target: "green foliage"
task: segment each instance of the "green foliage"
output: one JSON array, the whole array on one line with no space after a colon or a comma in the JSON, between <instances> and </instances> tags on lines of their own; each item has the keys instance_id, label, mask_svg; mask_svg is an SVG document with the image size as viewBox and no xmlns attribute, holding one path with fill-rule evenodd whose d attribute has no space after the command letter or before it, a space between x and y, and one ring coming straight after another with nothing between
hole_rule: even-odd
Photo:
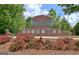
<instances>
[{"instance_id":1,"label":"green foliage","mask_svg":"<svg viewBox=\"0 0 79 59\"><path fill-rule=\"evenodd\" d=\"M56 11L53 9L52 8L49 12L49 15L54 18L56 15Z\"/></svg>"},{"instance_id":2,"label":"green foliage","mask_svg":"<svg viewBox=\"0 0 79 59\"><path fill-rule=\"evenodd\" d=\"M49 16L51 17L52 21L51 27L56 28L58 27L58 24L59 16L56 15L56 11L52 9L49 11Z\"/></svg>"},{"instance_id":3,"label":"green foliage","mask_svg":"<svg viewBox=\"0 0 79 59\"><path fill-rule=\"evenodd\" d=\"M49 11L49 16L50 14L52 21L53 19L52 26L54 28L58 28L64 31L69 31L71 27L70 27L69 23L64 19L66 18L61 19L59 15L58 17L56 14L56 11L52 9Z\"/></svg>"},{"instance_id":4,"label":"green foliage","mask_svg":"<svg viewBox=\"0 0 79 59\"><path fill-rule=\"evenodd\" d=\"M51 20L53 20L52 25L53 28L59 28L59 17L57 15L56 17Z\"/></svg>"},{"instance_id":5,"label":"green foliage","mask_svg":"<svg viewBox=\"0 0 79 59\"><path fill-rule=\"evenodd\" d=\"M79 21L74 27L75 34L78 35L79 35Z\"/></svg>"},{"instance_id":6,"label":"green foliage","mask_svg":"<svg viewBox=\"0 0 79 59\"><path fill-rule=\"evenodd\" d=\"M26 20L26 28L30 29L32 26L32 18L30 17L29 16Z\"/></svg>"},{"instance_id":7,"label":"green foliage","mask_svg":"<svg viewBox=\"0 0 79 59\"><path fill-rule=\"evenodd\" d=\"M70 15L70 14L75 12L79 12L79 4L59 4L59 6L63 7L63 9L64 13ZM74 33L72 34L76 33L74 34L79 35L79 23L78 23L73 27L75 28L71 28L71 31Z\"/></svg>"},{"instance_id":8,"label":"green foliage","mask_svg":"<svg viewBox=\"0 0 79 59\"><path fill-rule=\"evenodd\" d=\"M8 29L11 31L9 32L16 33L22 30L25 26L25 22L24 18L23 13L25 10L23 6L23 5L18 4L12 5L14 4L1 4L0 7L0 34L5 33L5 30Z\"/></svg>"},{"instance_id":9,"label":"green foliage","mask_svg":"<svg viewBox=\"0 0 79 59\"><path fill-rule=\"evenodd\" d=\"M61 29L61 30L65 31L70 30L71 26L69 24L65 19L61 19L60 23L59 21L59 26Z\"/></svg>"},{"instance_id":10,"label":"green foliage","mask_svg":"<svg viewBox=\"0 0 79 59\"><path fill-rule=\"evenodd\" d=\"M63 12L64 10L65 14L70 14L75 12L79 12L79 4L59 4L59 6L63 7Z\"/></svg>"}]
</instances>

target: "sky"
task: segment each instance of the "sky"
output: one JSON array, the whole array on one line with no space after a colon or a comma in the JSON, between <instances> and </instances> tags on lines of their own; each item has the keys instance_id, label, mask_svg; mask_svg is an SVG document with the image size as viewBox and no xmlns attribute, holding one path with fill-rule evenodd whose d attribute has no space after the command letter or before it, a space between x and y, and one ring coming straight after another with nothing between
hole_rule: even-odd
<instances>
[{"instance_id":1,"label":"sky","mask_svg":"<svg viewBox=\"0 0 79 59\"><path fill-rule=\"evenodd\" d=\"M61 10L64 9L56 4L25 4L24 6L26 10L24 13L24 15L26 18L30 16L33 17L34 16L41 15L45 15L49 14L49 12L52 8L56 11L57 15L63 17L64 15L66 19L72 27L79 21L79 17L78 19L79 15L79 13L73 13L70 15L69 16L64 14L65 13Z\"/></svg>"},{"instance_id":2,"label":"sky","mask_svg":"<svg viewBox=\"0 0 79 59\"><path fill-rule=\"evenodd\" d=\"M25 11L25 15L28 17L29 16L33 16L42 14L47 15L52 8L55 10L56 10L57 15L63 16L64 14L64 12L63 12L61 7L57 5L53 4L29 4L31 5L25 4L27 5L24 5L27 11L26 13Z\"/></svg>"}]
</instances>

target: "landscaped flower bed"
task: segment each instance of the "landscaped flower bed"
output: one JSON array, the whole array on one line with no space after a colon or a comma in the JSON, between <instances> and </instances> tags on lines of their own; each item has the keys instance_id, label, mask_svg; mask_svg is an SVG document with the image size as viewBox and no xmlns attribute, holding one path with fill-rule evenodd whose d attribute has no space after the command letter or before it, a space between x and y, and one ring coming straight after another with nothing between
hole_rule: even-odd
<instances>
[{"instance_id":1,"label":"landscaped flower bed","mask_svg":"<svg viewBox=\"0 0 79 59\"><path fill-rule=\"evenodd\" d=\"M12 42L10 49L10 51L14 51L19 50L18 48L20 47L20 49L27 49L29 46L28 46L30 42L31 39L33 39L33 36L31 34L19 33L18 35L17 33L15 40L13 41ZM19 47L13 48L15 46L19 46ZM14 44L17 43L19 44Z\"/></svg>"},{"instance_id":2,"label":"landscaped flower bed","mask_svg":"<svg viewBox=\"0 0 79 59\"><path fill-rule=\"evenodd\" d=\"M11 37L9 37L6 35L0 35L0 44L3 44L10 41Z\"/></svg>"},{"instance_id":3,"label":"landscaped flower bed","mask_svg":"<svg viewBox=\"0 0 79 59\"><path fill-rule=\"evenodd\" d=\"M33 36L32 38L30 34L30 40L28 36L28 39L26 34L24 35L16 36L18 37L14 40L15 41L11 43L15 43L15 42L20 44L19 45L18 49L19 47L24 50L30 49L41 50L77 50L75 51L79 50L79 41L78 40L74 40L71 38L60 38L56 40L51 40L47 39L44 41L45 40L41 37L38 39L34 39ZM10 48L14 47L14 45L15 44L11 45L11 47ZM20 50L19 48L18 50ZM13 51L14 50L12 50L12 51ZM10 51L11 51L11 50L10 50Z\"/></svg>"},{"instance_id":4,"label":"landscaped flower bed","mask_svg":"<svg viewBox=\"0 0 79 59\"><path fill-rule=\"evenodd\" d=\"M42 50L65 50L63 51L68 50L77 50L75 51L79 50L79 40L75 40L71 38L66 37L62 38L62 37L55 40L56 39L50 39L52 40L46 39L44 40L41 36L39 39L35 39L33 35L32 34L20 33L18 34L17 34L15 39L12 38L6 35L4 35L0 36L0 44L2 44L3 42L3 44L10 41L10 39L12 39L11 43L12 43L10 46L9 50L12 51L25 50L29 49Z\"/></svg>"}]
</instances>

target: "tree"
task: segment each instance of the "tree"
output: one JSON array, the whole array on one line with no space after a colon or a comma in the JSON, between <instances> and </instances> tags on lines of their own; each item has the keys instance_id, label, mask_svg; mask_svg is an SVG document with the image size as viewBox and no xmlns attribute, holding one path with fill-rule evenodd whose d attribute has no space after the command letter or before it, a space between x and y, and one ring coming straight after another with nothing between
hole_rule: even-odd
<instances>
[{"instance_id":1,"label":"tree","mask_svg":"<svg viewBox=\"0 0 79 59\"><path fill-rule=\"evenodd\" d=\"M70 15L71 13L75 13L79 12L79 4L59 4L59 6L63 7L63 10L65 14ZM74 33L74 31L76 35L79 35L79 31L78 33L79 29L78 25L79 27L79 22L74 26L75 27L70 30Z\"/></svg>"},{"instance_id":2,"label":"tree","mask_svg":"<svg viewBox=\"0 0 79 59\"><path fill-rule=\"evenodd\" d=\"M51 20L53 20L52 23L52 27L55 28L59 28L59 24L60 20L58 19L61 17L56 16L56 17Z\"/></svg>"},{"instance_id":3,"label":"tree","mask_svg":"<svg viewBox=\"0 0 79 59\"><path fill-rule=\"evenodd\" d=\"M57 23L58 17L56 15L56 11L52 8L49 12L49 16L51 17L52 21L51 27L56 28L57 28Z\"/></svg>"},{"instance_id":4,"label":"tree","mask_svg":"<svg viewBox=\"0 0 79 59\"><path fill-rule=\"evenodd\" d=\"M68 23L64 17L61 19L61 17L56 15L56 11L52 9L49 11L49 15L50 15L53 22L52 21L52 26L53 28L57 28L63 31L68 32L69 32L71 27L69 23Z\"/></svg>"},{"instance_id":5,"label":"tree","mask_svg":"<svg viewBox=\"0 0 79 59\"><path fill-rule=\"evenodd\" d=\"M74 27L75 34L78 35L79 35L79 21Z\"/></svg>"},{"instance_id":6,"label":"tree","mask_svg":"<svg viewBox=\"0 0 79 59\"><path fill-rule=\"evenodd\" d=\"M79 4L59 4L59 6L63 7L63 12L64 10L65 14L70 14L75 12L79 12Z\"/></svg>"},{"instance_id":7,"label":"tree","mask_svg":"<svg viewBox=\"0 0 79 59\"><path fill-rule=\"evenodd\" d=\"M15 33L16 33L23 30L25 27L25 20L23 14L23 13L25 10L23 6L24 5L18 4L13 5L15 4L1 4L0 7L0 34L5 33L5 30L8 29L9 29L10 32Z\"/></svg>"},{"instance_id":8,"label":"tree","mask_svg":"<svg viewBox=\"0 0 79 59\"><path fill-rule=\"evenodd\" d=\"M52 24L51 27L55 28L59 28L59 26L60 16L57 16L56 11L53 9L52 8L49 12L49 16L50 16L52 20Z\"/></svg>"},{"instance_id":9,"label":"tree","mask_svg":"<svg viewBox=\"0 0 79 59\"><path fill-rule=\"evenodd\" d=\"M60 20L62 21L59 22L59 25L62 31L70 31L71 27L69 23L68 24L67 20L65 20L64 18Z\"/></svg>"},{"instance_id":10,"label":"tree","mask_svg":"<svg viewBox=\"0 0 79 59\"><path fill-rule=\"evenodd\" d=\"M56 18L56 12L53 8L49 11L49 15L54 18L55 16Z\"/></svg>"},{"instance_id":11,"label":"tree","mask_svg":"<svg viewBox=\"0 0 79 59\"><path fill-rule=\"evenodd\" d=\"M26 20L26 28L29 29L32 27L32 18L30 17L29 16Z\"/></svg>"}]
</instances>

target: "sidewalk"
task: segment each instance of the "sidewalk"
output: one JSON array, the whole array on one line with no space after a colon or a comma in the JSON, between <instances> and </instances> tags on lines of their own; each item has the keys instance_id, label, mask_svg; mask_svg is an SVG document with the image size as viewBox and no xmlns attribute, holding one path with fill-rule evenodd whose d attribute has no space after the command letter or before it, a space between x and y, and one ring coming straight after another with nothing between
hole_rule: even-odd
<instances>
[{"instance_id":1,"label":"sidewalk","mask_svg":"<svg viewBox=\"0 0 79 59\"><path fill-rule=\"evenodd\" d=\"M41 37L45 39L57 39L61 37L64 38L64 37L68 37L74 39L79 40L79 36L36 36L33 38L40 38Z\"/></svg>"}]
</instances>

